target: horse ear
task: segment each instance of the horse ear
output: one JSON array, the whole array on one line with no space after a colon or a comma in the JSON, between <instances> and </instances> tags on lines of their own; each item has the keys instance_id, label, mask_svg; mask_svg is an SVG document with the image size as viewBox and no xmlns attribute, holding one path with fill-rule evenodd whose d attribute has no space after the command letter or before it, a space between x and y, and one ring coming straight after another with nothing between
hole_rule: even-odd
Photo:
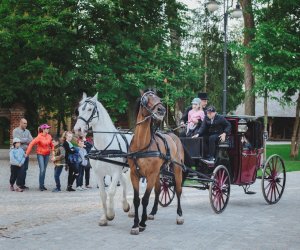
<instances>
[{"instance_id":1,"label":"horse ear","mask_svg":"<svg viewBox=\"0 0 300 250\"><path fill-rule=\"evenodd\" d=\"M94 99L97 101L98 101L98 91L93 98Z\"/></svg>"},{"instance_id":2,"label":"horse ear","mask_svg":"<svg viewBox=\"0 0 300 250\"><path fill-rule=\"evenodd\" d=\"M83 100L87 98L87 94L84 92L83 91L82 100Z\"/></svg>"}]
</instances>

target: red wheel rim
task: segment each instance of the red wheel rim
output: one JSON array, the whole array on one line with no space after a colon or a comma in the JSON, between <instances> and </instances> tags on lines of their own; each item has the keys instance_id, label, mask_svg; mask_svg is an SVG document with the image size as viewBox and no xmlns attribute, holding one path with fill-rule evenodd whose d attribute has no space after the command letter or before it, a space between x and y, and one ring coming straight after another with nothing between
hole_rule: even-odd
<instances>
[{"instance_id":1,"label":"red wheel rim","mask_svg":"<svg viewBox=\"0 0 300 250\"><path fill-rule=\"evenodd\" d=\"M212 184L210 192L211 192L210 196L211 202L212 207L216 213L220 213L224 210L227 205L229 199L230 191L230 179L228 173L224 167L222 167L216 171L214 177L214 183Z\"/></svg>"},{"instance_id":2,"label":"red wheel rim","mask_svg":"<svg viewBox=\"0 0 300 250\"><path fill-rule=\"evenodd\" d=\"M159 198L159 201L160 205L164 207L169 205L172 201L174 197L175 193L175 188L172 184L171 186L170 183L167 179L163 178L161 181L161 190Z\"/></svg>"},{"instance_id":3,"label":"red wheel rim","mask_svg":"<svg viewBox=\"0 0 300 250\"><path fill-rule=\"evenodd\" d=\"M281 197L284 190L285 184L285 177L286 179L285 168L283 162L280 157L276 156L273 156L267 161L264 169L262 186L265 199L269 204L273 204L277 202Z\"/></svg>"}]
</instances>

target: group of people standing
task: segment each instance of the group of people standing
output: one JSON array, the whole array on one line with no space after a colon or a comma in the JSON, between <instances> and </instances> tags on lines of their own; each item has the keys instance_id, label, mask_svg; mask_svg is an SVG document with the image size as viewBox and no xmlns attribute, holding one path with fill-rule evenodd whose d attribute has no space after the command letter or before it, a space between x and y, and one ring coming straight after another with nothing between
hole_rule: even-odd
<instances>
[{"instance_id":1,"label":"group of people standing","mask_svg":"<svg viewBox=\"0 0 300 250\"><path fill-rule=\"evenodd\" d=\"M48 189L44 185L46 170L49 160L51 160L54 165L54 177L56 185L56 188L51 191L56 192L60 192L61 190L60 175L64 167L68 174L68 178L67 191L75 191L72 186L76 179L76 189L81 191L90 188L89 182L90 176L90 166L89 162L85 157L92 147L92 142L83 137L79 137L77 140L78 147L74 143L73 133L69 131L64 132L62 136L53 138L49 133L50 126L47 124L43 124L39 126L39 132L37 137L33 139L30 132L27 128L27 123L26 119L22 118L19 126L13 130L13 145L10 151L11 174L10 179L10 190L13 191L22 192L28 188L25 184L29 161L29 155L35 145L36 147L37 157L39 169L39 190L44 191ZM83 178L85 174L85 188L83 185Z\"/></svg>"},{"instance_id":2,"label":"group of people standing","mask_svg":"<svg viewBox=\"0 0 300 250\"><path fill-rule=\"evenodd\" d=\"M205 160L209 163L215 163L216 143L219 141L224 142L226 138L231 132L231 124L221 115L217 114L215 106L207 106L208 101L208 97L207 93L199 93L197 97L192 100L192 106L188 107L181 119L181 125L187 129L184 132L180 134L181 137L186 136L195 138L198 137L203 136L208 149L208 152Z\"/></svg>"}]
</instances>

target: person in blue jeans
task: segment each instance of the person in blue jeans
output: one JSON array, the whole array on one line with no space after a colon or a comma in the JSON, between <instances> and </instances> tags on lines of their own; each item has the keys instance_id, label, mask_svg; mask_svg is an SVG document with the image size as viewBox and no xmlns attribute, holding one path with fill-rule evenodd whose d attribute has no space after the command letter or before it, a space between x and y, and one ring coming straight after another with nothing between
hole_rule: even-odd
<instances>
[{"instance_id":1,"label":"person in blue jeans","mask_svg":"<svg viewBox=\"0 0 300 250\"><path fill-rule=\"evenodd\" d=\"M54 148L54 155L51 160L52 160L55 166L54 171L54 177L56 184L56 188L53 189L52 192L59 192L61 191L60 176L64 166L65 166L65 150L61 143L61 139L59 137L55 137L52 142L53 142Z\"/></svg>"},{"instance_id":2,"label":"person in blue jeans","mask_svg":"<svg viewBox=\"0 0 300 250\"><path fill-rule=\"evenodd\" d=\"M30 143L26 151L26 153L25 157L27 157L30 153L33 147L33 146L37 145L37 158L40 170L39 179L39 187L40 191L48 190L47 189L44 185L46 170L49 159L50 153L52 152L53 154L54 147L52 143L52 137L49 133L50 126L47 124L42 124L39 128L39 133L37 137L33 140Z\"/></svg>"}]
</instances>

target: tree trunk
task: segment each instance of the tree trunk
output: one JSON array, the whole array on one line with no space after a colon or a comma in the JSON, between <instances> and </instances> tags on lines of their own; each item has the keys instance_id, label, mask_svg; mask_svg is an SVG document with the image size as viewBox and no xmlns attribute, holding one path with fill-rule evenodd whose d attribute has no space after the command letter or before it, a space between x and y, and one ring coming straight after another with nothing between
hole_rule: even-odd
<instances>
[{"instance_id":1,"label":"tree trunk","mask_svg":"<svg viewBox=\"0 0 300 250\"><path fill-rule=\"evenodd\" d=\"M291 143L291 148L290 157L292 158L296 158L298 155L299 151L300 133L300 124L299 120L300 106L300 93L299 91L298 96L296 110L295 122L293 127L293 131Z\"/></svg>"},{"instance_id":2,"label":"tree trunk","mask_svg":"<svg viewBox=\"0 0 300 250\"><path fill-rule=\"evenodd\" d=\"M251 60L251 56L247 53L244 57L244 73L245 95L245 114L248 115L255 115L255 95L252 91L253 87L254 87L255 81L253 70L253 67L250 62ZM254 16L252 8L252 4L251 0L240 0L240 4L241 4L243 10L244 26L244 47L248 47L250 42L254 39L255 35L254 31L255 27L254 20Z\"/></svg>"}]
</instances>

